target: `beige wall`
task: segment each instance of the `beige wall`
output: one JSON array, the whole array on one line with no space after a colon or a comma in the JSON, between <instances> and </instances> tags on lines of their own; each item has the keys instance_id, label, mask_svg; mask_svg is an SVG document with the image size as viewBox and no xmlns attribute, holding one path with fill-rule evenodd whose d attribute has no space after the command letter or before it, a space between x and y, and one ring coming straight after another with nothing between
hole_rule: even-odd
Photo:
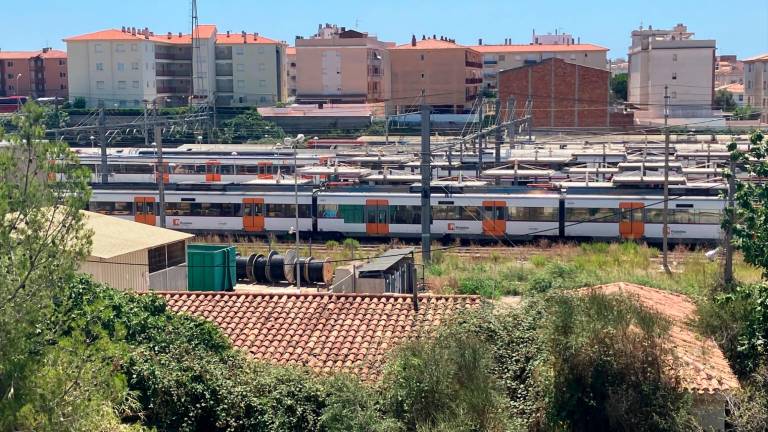
<instances>
[{"instance_id":1,"label":"beige wall","mask_svg":"<svg viewBox=\"0 0 768 432\"><path fill-rule=\"evenodd\" d=\"M232 46L232 61L225 61L217 60L217 64L231 63L232 69L232 105L257 105L270 106L280 101L285 101L287 91L285 45L279 44L251 44L219 44L220 46ZM221 100L223 96L221 92L217 92L218 100ZM229 79L229 77L218 76L217 80Z\"/></svg>"},{"instance_id":2,"label":"beige wall","mask_svg":"<svg viewBox=\"0 0 768 432\"><path fill-rule=\"evenodd\" d=\"M466 66L465 53L470 53L478 63L482 60L480 54L463 48L423 49L402 48L391 50L392 74L392 101L394 105L402 107L409 106L420 103L420 95L425 93L427 103L431 105L454 106L459 111L473 104L473 100L467 100L466 89L470 88L470 94L477 94L480 84L467 84L466 79L472 77L481 78L481 68L470 68Z\"/></svg>"},{"instance_id":3,"label":"beige wall","mask_svg":"<svg viewBox=\"0 0 768 432\"><path fill-rule=\"evenodd\" d=\"M386 44L369 37L353 39L296 39L296 85L297 99L334 99L353 102L377 102L391 98L390 81L391 77L390 56ZM375 61L380 66L380 76L369 76L369 64ZM380 90L375 94L369 90L369 82L377 82ZM381 60L368 60L373 52L377 53Z\"/></svg>"},{"instance_id":4,"label":"beige wall","mask_svg":"<svg viewBox=\"0 0 768 432\"><path fill-rule=\"evenodd\" d=\"M286 77L287 85L288 97L295 97L297 92L297 57L294 51L294 54L286 54Z\"/></svg>"},{"instance_id":5,"label":"beige wall","mask_svg":"<svg viewBox=\"0 0 768 432\"><path fill-rule=\"evenodd\" d=\"M754 61L745 62L744 67L744 85L745 103L762 110L761 118L762 122L768 122L768 60Z\"/></svg>"},{"instance_id":6,"label":"beige wall","mask_svg":"<svg viewBox=\"0 0 768 432\"><path fill-rule=\"evenodd\" d=\"M120 290L145 292L149 290L149 280L147 254L147 250L134 252L108 259L104 259L93 257L89 257L87 261L81 265L80 271L92 275L95 280Z\"/></svg>"}]
</instances>

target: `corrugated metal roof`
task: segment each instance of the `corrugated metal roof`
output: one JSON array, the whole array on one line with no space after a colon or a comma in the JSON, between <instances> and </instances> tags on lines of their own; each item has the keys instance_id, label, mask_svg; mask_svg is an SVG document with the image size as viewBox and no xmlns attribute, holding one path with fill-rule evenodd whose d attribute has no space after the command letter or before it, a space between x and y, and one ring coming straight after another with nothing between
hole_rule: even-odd
<instances>
[{"instance_id":1,"label":"corrugated metal roof","mask_svg":"<svg viewBox=\"0 0 768 432\"><path fill-rule=\"evenodd\" d=\"M366 272L385 271L404 257L409 256L414 252L415 248L400 248L398 249L391 249L385 252L381 255L377 257L371 262L359 268L358 271L362 273Z\"/></svg>"},{"instance_id":2,"label":"corrugated metal roof","mask_svg":"<svg viewBox=\"0 0 768 432\"><path fill-rule=\"evenodd\" d=\"M85 215L85 226L93 232L91 257L107 259L133 252L147 249L191 238L193 235L185 233L139 223L97 213L82 211Z\"/></svg>"}]
</instances>

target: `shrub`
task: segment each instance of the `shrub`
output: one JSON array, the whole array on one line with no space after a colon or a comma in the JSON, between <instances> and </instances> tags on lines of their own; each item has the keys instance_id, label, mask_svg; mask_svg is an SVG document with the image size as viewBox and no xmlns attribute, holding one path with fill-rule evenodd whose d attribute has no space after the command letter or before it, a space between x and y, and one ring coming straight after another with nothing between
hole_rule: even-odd
<instances>
[{"instance_id":1,"label":"shrub","mask_svg":"<svg viewBox=\"0 0 768 432\"><path fill-rule=\"evenodd\" d=\"M325 244L326 249L330 250L334 250L338 248L340 243L334 240L328 240Z\"/></svg>"},{"instance_id":2,"label":"shrub","mask_svg":"<svg viewBox=\"0 0 768 432\"><path fill-rule=\"evenodd\" d=\"M82 97L76 97L73 102L72 104L72 108L77 109L85 109L87 104L86 98Z\"/></svg>"}]
</instances>

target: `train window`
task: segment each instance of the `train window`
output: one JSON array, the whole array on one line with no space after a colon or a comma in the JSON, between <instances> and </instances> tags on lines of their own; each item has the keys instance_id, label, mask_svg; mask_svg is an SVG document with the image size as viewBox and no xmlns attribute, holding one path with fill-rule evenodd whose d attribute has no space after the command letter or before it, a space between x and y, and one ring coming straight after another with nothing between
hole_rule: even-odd
<instances>
[{"instance_id":1,"label":"train window","mask_svg":"<svg viewBox=\"0 0 768 432\"><path fill-rule=\"evenodd\" d=\"M166 245L167 255L167 266L170 267L177 266L186 263L186 250L184 241L179 241Z\"/></svg>"},{"instance_id":2,"label":"train window","mask_svg":"<svg viewBox=\"0 0 768 432\"><path fill-rule=\"evenodd\" d=\"M169 216L190 216L192 213L192 203L186 202L170 202L166 204L166 214Z\"/></svg>"},{"instance_id":3,"label":"train window","mask_svg":"<svg viewBox=\"0 0 768 432\"><path fill-rule=\"evenodd\" d=\"M645 216L645 223L663 223L663 209L646 209Z\"/></svg>"},{"instance_id":4,"label":"train window","mask_svg":"<svg viewBox=\"0 0 768 432\"><path fill-rule=\"evenodd\" d=\"M237 173L245 175L246 174L251 175L255 175L259 174L259 167L255 165L238 165L237 168Z\"/></svg>"},{"instance_id":5,"label":"train window","mask_svg":"<svg viewBox=\"0 0 768 432\"><path fill-rule=\"evenodd\" d=\"M507 220L514 221L558 221L558 209L551 207L507 207L508 215Z\"/></svg>"},{"instance_id":6,"label":"train window","mask_svg":"<svg viewBox=\"0 0 768 432\"><path fill-rule=\"evenodd\" d=\"M484 212L484 218L487 220L504 220L505 218L504 211L505 207L500 206L483 206Z\"/></svg>"},{"instance_id":7,"label":"train window","mask_svg":"<svg viewBox=\"0 0 768 432\"><path fill-rule=\"evenodd\" d=\"M719 225L722 220L722 213L717 210L697 210L697 223L704 224L712 224Z\"/></svg>"},{"instance_id":8,"label":"train window","mask_svg":"<svg viewBox=\"0 0 768 432\"><path fill-rule=\"evenodd\" d=\"M295 218L295 214L296 208L294 204L274 204L270 203L265 205L265 216L273 218ZM307 218L311 217L311 206L306 204L299 204L299 218Z\"/></svg>"},{"instance_id":9,"label":"train window","mask_svg":"<svg viewBox=\"0 0 768 432\"><path fill-rule=\"evenodd\" d=\"M234 165L224 164L225 165L220 165L219 173L223 175L233 175L235 169Z\"/></svg>"},{"instance_id":10,"label":"train window","mask_svg":"<svg viewBox=\"0 0 768 432\"><path fill-rule=\"evenodd\" d=\"M482 221L482 215L479 207L473 206L462 207L462 215L461 219L463 220L478 221Z\"/></svg>"},{"instance_id":11,"label":"train window","mask_svg":"<svg viewBox=\"0 0 768 432\"><path fill-rule=\"evenodd\" d=\"M460 207L442 205L432 206L432 214L433 220L460 220Z\"/></svg>"},{"instance_id":12,"label":"train window","mask_svg":"<svg viewBox=\"0 0 768 432\"><path fill-rule=\"evenodd\" d=\"M421 209L417 206L410 206L395 205L389 206L390 216L390 222L394 224L421 224Z\"/></svg>"},{"instance_id":13,"label":"train window","mask_svg":"<svg viewBox=\"0 0 768 432\"><path fill-rule=\"evenodd\" d=\"M693 210L675 209L677 210L670 210L669 223L686 224L691 224L695 223L695 215Z\"/></svg>"},{"instance_id":14,"label":"train window","mask_svg":"<svg viewBox=\"0 0 768 432\"><path fill-rule=\"evenodd\" d=\"M568 208L566 211L566 222L580 222L585 221L598 223L601 222L618 222L619 219L617 209L605 208Z\"/></svg>"}]
</instances>

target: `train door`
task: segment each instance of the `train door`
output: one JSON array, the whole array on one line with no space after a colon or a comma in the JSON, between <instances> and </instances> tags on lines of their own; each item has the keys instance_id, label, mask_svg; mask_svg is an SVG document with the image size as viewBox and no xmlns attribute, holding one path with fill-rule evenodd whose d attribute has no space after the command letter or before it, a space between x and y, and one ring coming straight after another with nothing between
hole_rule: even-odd
<instances>
[{"instance_id":1,"label":"train door","mask_svg":"<svg viewBox=\"0 0 768 432\"><path fill-rule=\"evenodd\" d=\"M153 197L134 197L135 217L135 222L151 225L156 225L155 198Z\"/></svg>"},{"instance_id":2,"label":"train door","mask_svg":"<svg viewBox=\"0 0 768 432\"><path fill-rule=\"evenodd\" d=\"M215 160L206 161L206 173L205 180L208 182L221 181L220 162Z\"/></svg>"},{"instance_id":3,"label":"train door","mask_svg":"<svg viewBox=\"0 0 768 432\"><path fill-rule=\"evenodd\" d=\"M365 209L366 231L368 235L389 235L389 221L388 200L366 200Z\"/></svg>"},{"instance_id":4,"label":"train door","mask_svg":"<svg viewBox=\"0 0 768 432\"><path fill-rule=\"evenodd\" d=\"M163 162L162 165L162 170L159 168L161 168L159 164L156 165L155 178L156 182L160 180L161 170L162 172L162 182L168 184L170 179L169 174L170 174L169 167L169 163L167 162Z\"/></svg>"},{"instance_id":5,"label":"train door","mask_svg":"<svg viewBox=\"0 0 768 432\"><path fill-rule=\"evenodd\" d=\"M483 223L482 221L483 234L495 236L504 236L506 229L506 201L483 201L482 203L484 212Z\"/></svg>"},{"instance_id":6,"label":"train door","mask_svg":"<svg viewBox=\"0 0 768 432\"><path fill-rule=\"evenodd\" d=\"M643 237L644 233L643 210L644 204L640 202L620 202L619 205L621 216L619 224L619 231L622 238L629 239L638 239Z\"/></svg>"},{"instance_id":7,"label":"train door","mask_svg":"<svg viewBox=\"0 0 768 432\"><path fill-rule=\"evenodd\" d=\"M257 163L258 171L257 178L262 179L273 179L274 177L272 172L273 168L272 169L273 164L269 161L261 161Z\"/></svg>"},{"instance_id":8,"label":"train door","mask_svg":"<svg viewBox=\"0 0 768 432\"><path fill-rule=\"evenodd\" d=\"M264 212L264 198L244 198L242 202L243 210L243 229L247 232L263 232L265 227Z\"/></svg>"}]
</instances>

